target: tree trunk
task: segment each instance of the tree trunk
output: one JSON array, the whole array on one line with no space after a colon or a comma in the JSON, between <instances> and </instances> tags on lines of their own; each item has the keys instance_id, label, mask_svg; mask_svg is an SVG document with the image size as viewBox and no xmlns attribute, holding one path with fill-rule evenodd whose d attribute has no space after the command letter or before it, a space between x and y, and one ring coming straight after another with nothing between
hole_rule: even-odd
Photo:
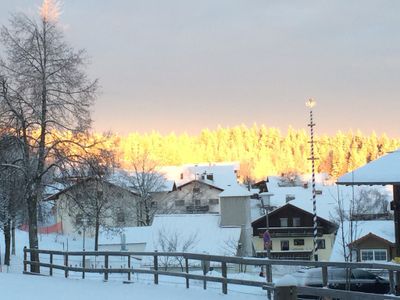
<instances>
[{"instance_id":1,"label":"tree trunk","mask_svg":"<svg viewBox=\"0 0 400 300\"><path fill-rule=\"evenodd\" d=\"M33 196L31 196L28 200L28 215L29 237L29 248L32 249L39 249L38 240L37 216L37 198ZM31 261L38 262L39 262L39 257L38 253L34 252L30 252L30 257ZM40 273L40 269L39 265L31 265L31 272L38 273Z\"/></svg>"},{"instance_id":2,"label":"tree trunk","mask_svg":"<svg viewBox=\"0 0 400 300\"><path fill-rule=\"evenodd\" d=\"M16 254L15 249L15 218L12 222L11 229L11 254L14 255Z\"/></svg>"},{"instance_id":3,"label":"tree trunk","mask_svg":"<svg viewBox=\"0 0 400 300\"><path fill-rule=\"evenodd\" d=\"M96 218L95 231L95 249L93 250L98 251L98 245L99 229L99 220L100 219Z\"/></svg>"},{"instance_id":4,"label":"tree trunk","mask_svg":"<svg viewBox=\"0 0 400 300\"><path fill-rule=\"evenodd\" d=\"M10 242L11 236L10 231L11 227L10 224L10 220L8 220L4 225L3 232L4 230L5 247L5 251L4 264L8 266L10 266Z\"/></svg>"}]
</instances>

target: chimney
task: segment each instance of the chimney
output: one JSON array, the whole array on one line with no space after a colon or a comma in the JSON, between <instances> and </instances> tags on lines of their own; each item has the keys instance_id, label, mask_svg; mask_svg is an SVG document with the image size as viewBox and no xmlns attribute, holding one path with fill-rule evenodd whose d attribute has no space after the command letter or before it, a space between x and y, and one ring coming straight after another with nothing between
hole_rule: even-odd
<instances>
[{"instance_id":1,"label":"chimney","mask_svg":"<svg viewBox=\"0 0 400 300\"><path fill-rule=\"evenodd\" d=\"M239 185L232 186L228 186L223 192L219 194L220 200L220 210L221 218L220 227L241 227L241 233L240 242L242 246L242 251L241 255L248 256L252 255L252 250L251 237L252 233L251 226L250 203L250 199L251 193L250 193Z\"/></svg>"}]
</instances>

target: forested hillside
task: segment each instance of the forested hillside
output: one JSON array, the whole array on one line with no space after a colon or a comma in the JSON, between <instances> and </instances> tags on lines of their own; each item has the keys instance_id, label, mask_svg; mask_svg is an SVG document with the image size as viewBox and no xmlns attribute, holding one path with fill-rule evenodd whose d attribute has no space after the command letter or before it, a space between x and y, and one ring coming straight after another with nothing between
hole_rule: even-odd
<instances>
[{"instance_id":1,"label":"forested hillside","mask_svg":"<svg viewBox=\"0 0 400 300\"><path fill-rule=\"evenodd\" d=\"M186 163L207 162L240 161L244 170L250 170L251 177L258 179L271 174L277 174L289 171L310 172L309 155L309 138L307 130L296 130L290 127L285 134L275 128L270 128L255 125L250 128L242 125L230 128L219 128L215 130L204 129L199 135L191 136L187 134L177 135L173 133L166 135L161 135L156 132L145 134L132 133L127 136L113 136L109 144L117 149L119 159L122 167L129 167L129 162L133 159L132 155L144 151L150 153L151 157L161 165L177 165ZM387 152L400 147L400 139L390 138L384 134L378 137L375 133L364 135L360 132L339 132L332 136L323 135L316 138L316 155L319 159L316 163L319 172L326 172L336 177L377 158Z\"/></svg>"}]
</instances>

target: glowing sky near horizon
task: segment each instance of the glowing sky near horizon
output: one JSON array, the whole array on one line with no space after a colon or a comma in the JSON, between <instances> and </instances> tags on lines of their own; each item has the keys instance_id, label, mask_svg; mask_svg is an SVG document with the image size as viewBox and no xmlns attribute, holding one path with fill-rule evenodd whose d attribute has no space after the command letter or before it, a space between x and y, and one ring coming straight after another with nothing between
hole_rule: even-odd
<instances>
[{"instance_id":1,"label":"glowing sky near horizon","mask_svg":"<svg viewBox=\"0 0 400 300\"><path fill-rule=\"evenodd\" d=\"M318 102L315 111L318 133L332 133L338 130L359 129L366 133L374 131L400 137L399 102L400 64L400 40L398 32L400 25L400 1L392 0L325 1L321 0L298 1L238 0L141 0L64 0L61 6L61 21L67 39L76 48L85 48L91 58L90 75L99 78L102 89L93 111L94 129L100 131L111 130L118 133L158 131L162 133L175 132L197 133L202 129L255 123L278 127L284 132L290 124L296 128L306 128L308 113L304 102L311 96ZM0 23L7 26L10 13L22 11L29 14L37 13L41 0L1 0Z\"/></svg>"}]
</instances>

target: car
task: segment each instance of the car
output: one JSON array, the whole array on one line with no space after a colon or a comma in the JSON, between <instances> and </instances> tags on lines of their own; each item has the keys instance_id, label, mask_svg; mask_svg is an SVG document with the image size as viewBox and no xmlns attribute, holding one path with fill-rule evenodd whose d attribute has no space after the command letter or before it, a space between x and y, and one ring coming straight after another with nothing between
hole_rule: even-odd
<instances>
[{"instance_id":1,"label":"car","mask_svg":"<svg viewBox=\"0 0 400 300\"><path fill-rule=\"evenodd\" d=\"M361 269L351 269L350 286L350 290L353 291L378 294L387 294L390 290L390 285L389 281L378 276L368 271ZM295 275L298 281L299 286L323 287L322 276L322 268L312 268L310 269L303 269L299 271ZM346 290L346 269L340 268L328 267L328 288L333 289ZM315 297L304 295L299 296L299 298L304 299L314 299L319 297Z\"/></svg>"}]
</instances>

